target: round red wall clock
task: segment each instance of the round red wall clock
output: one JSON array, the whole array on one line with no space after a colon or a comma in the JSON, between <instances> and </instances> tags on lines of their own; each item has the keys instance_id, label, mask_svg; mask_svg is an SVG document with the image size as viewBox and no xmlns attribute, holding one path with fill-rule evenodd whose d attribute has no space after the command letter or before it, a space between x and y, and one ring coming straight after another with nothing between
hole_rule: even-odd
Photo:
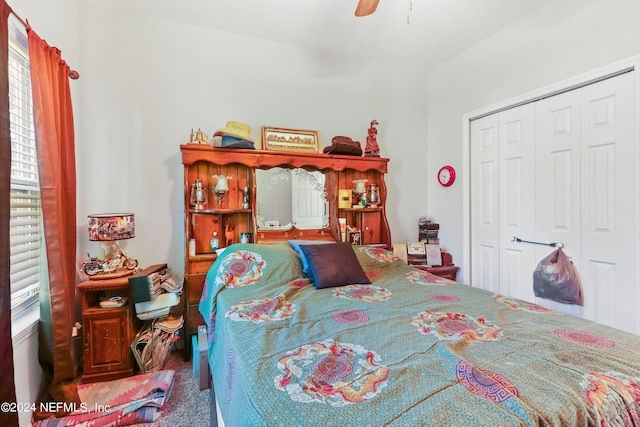
<instances>
[{"instance_id":1,"label":"round red wall clock","mask_svg":"<svg viewBox=\"0 0 640 427\"><path fill-rule=\"evenodd\" d=\"M438 180L441 185L445 187L449 187L454 183L456 175L455 170L452 166L446 165L441 168L438 173Z\"/></svg>"}]
</instances>

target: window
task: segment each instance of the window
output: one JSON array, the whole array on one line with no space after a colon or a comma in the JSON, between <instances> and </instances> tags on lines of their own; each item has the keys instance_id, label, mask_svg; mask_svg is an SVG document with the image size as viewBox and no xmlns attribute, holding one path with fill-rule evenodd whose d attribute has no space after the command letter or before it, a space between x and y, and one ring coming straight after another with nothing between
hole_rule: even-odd
<instances>
[{"instance_id":1,"label":"window","mask_svg":"<svg viewBox=\"0 0 640 427\"><path fill-rule=\"evenodd\" d=\"M11 144L10 258L11 304L14 314L27 309L37 302L41 279L40 274L42 261L45 259L43 251L43 233L38 170L33 113L32 93L28 55L28 43L24 29L17 21L10 20L9 33L10 37L8 69L9 77L9 101Z\"/></svg>"}]
</instances>

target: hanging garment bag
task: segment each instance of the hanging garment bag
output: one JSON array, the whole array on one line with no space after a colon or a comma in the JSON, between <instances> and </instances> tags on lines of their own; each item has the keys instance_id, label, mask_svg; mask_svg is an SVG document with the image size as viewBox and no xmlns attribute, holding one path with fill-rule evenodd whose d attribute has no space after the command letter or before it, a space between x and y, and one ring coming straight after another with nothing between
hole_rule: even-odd
<instances>
[{"instance_id":1,"label":"hanging garment bag","mask_svg":"<svg viewBox=\"0 0 640 427\"><path fill-rule=\"evenodd\" d=\"M540 261L533 273L533 288L535 296L566 304L583 305L583 295L581 283L579 275L573 263L560 248L559 248Z\"/></svg>"}]
</instances>

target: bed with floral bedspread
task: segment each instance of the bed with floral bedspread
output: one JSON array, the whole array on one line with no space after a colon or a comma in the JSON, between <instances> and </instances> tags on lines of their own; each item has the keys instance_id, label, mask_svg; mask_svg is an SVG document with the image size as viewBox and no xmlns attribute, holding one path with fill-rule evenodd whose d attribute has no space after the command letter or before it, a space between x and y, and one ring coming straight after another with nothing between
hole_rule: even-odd
<instances>
[{"instance_id":1,"label":"bed with floral bedspread","mask_svg":"<svg viewBox=\"0 0 640 427\"><path fill-rule=\"evenodd\" d=\"M229 246L218 258L207 275L200 309L208 325L209 359L217 401L226 426L522 426L621 426L640 425L640 337L526 302L446 280L408 266L384 249L362 246L350 247L371 284L342 283L325 288L314 287L314 276L304 273L300 255L287 242L274 245L242 244Z\"/></svg>"}]
</instances>

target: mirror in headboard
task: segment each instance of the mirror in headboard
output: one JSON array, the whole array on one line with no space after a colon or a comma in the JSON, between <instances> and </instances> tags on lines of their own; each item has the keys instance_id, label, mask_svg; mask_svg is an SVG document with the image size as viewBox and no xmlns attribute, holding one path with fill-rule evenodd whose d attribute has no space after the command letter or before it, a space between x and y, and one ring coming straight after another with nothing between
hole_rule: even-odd
<instances>
[{"instance_id":1,"label":"mirror in headboard","mask_svg":"<svg viewBox=\"0 0 640 427\"><path fill-rule=\"evenodd\" d=\"M325 187L326 176L320 171L310 171L300 168L289 169L280 167L274 167L269 169L256 169L256 221L258 230L288 230L294 227L300 230L307 230L327 228L329 224L329 213L327 195Z\"/></svg>"}]
</instances>

